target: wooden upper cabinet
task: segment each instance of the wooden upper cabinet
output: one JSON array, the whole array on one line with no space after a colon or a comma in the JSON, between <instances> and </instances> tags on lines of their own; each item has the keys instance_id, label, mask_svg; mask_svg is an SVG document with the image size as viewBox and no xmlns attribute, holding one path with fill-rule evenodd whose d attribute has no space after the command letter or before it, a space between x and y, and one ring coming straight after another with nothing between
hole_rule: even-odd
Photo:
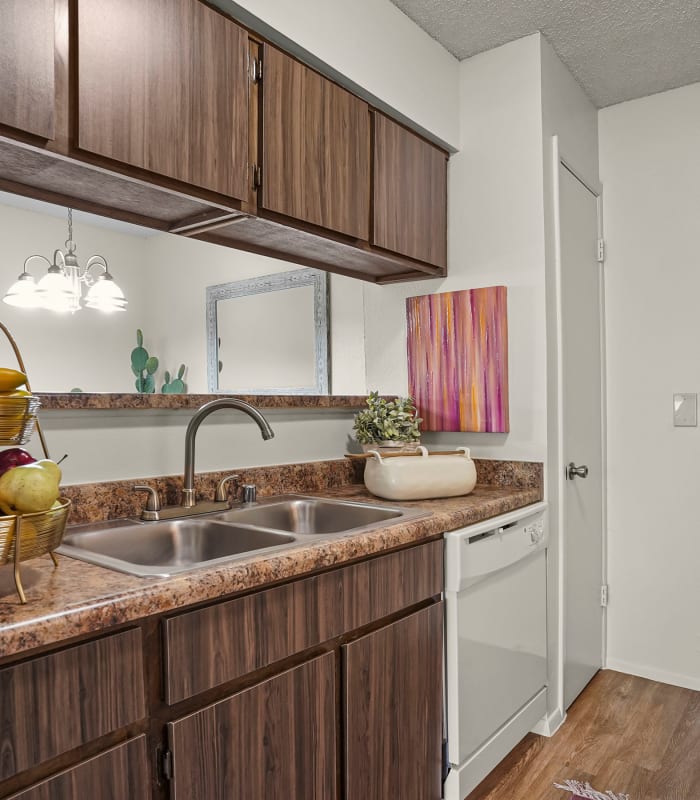
<instances>
[{"instance_id":1,"label":"wooden upper cabinet","mask_svg":"<svg viewBox=\"0 0 700 800\"><path fill-rule=\"evenodd\" d=\"M377 111L373 115L374 168L373 173L373 245L439 267L446 267L447 257L446 235L447 225L447 154Z\"/></svg>"},{"instance_id":2,"label":"wooden upper cabinet","mask_svg":"<svg viewBox=\"0 0 700 800\"><path fill-rule=\"evenodd\" d=\"M54 37L54 0L1 0L0 5L0 123L46 139L54 138L55 88L54 65L55 42Z\"/></svg>"},{"instance_id":3,"label":"wooden upper cabinet","mask_svg":"<svg viewBox=\"0 0 700 800\"><path fill-rule=\"evenodd\" d=\"M248 34L228 18L196 0L78 0L78 145L80 149L241 200L247 198L248 122Z\"/></svg>"},{"instance_id":4,"label":"wooden upper cabinet","mask_svg":"<svg viewBox=\"0 0 700 800\"><path fill-rule=\"evenodd\" d=\"M369 232L370 152L369 107L366 103L304 65L271 46L265 45L263 59L263 89L262 208L362 240L367 240Z\"/></svg>"}]
</instances>

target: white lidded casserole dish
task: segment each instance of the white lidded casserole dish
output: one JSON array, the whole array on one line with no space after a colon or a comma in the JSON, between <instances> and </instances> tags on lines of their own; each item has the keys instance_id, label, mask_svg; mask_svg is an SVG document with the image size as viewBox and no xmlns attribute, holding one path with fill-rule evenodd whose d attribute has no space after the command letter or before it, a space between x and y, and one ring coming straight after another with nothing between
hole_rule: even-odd
<instances>
[{"instance_id":1,"label":"white lidded casserole dish","mask_svg":"<svg viewBox=\"0 0 700 800\"><path fill-rule=\"evenodd\" d=\"M425 447L417 448L421 455L384 457L377 451L371 451L365 467L364 480L366 488L376 496L392 500L412 500L459 496L469 494L475 487L477 478L475 465L467 448L459 448L460 454L447 455L429 454Z\"/></svg>"}]
</instances>

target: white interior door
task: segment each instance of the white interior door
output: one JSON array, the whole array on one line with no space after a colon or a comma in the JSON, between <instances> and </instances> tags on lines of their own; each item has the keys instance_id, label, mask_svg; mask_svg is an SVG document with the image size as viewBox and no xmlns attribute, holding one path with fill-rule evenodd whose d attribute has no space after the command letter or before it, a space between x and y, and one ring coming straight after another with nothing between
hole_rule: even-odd
<instances>
[{"instance_id":1,"label":"white interior door","mask_svg":"<svg viewBox=\"0 0 700 800\"><path fill-rule=\"evenodd\" d=\"M601 265L597 260L597 243L599 236L598 198L565 165L559 164L559 200L561 271L562 381L563 456L565 464L576 468L564 482L563 505L564 595L564 701L567 709L602 665L603 639L603 612L600 595L603 578L603 497L602 382Z\"/></svg>"}]
</instances>

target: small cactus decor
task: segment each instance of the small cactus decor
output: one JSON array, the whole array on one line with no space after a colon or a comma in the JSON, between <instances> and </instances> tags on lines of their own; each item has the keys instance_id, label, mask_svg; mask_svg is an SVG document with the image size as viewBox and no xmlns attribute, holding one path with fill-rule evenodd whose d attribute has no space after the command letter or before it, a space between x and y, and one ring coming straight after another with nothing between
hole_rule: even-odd
<instances>
[{"instance_id":1,"label":"small cactus decor","mask_svg":"<svg viewBox=\"0 0 700 800\"><path fill-rule=\"evenodd\" d=\"M157 358L149 355L148 351L143 347L143 332L138 328L136 333L137 347L132 350L131 355L131 370L136 377L135 386L138 393L155 393L155 380L153 376L158 367L159 363Z\"/></svg>"},{"instance_id":2,"label":"small cactus decor","mask_svg":"<svg viewBox=\"0 0 700 800\"><path fill-rule=\"evenodd\" d=\"M187 393L187 387L183 380L183 378L186 369L185 364L181 364L176 377L171 380L171 375L169 371L165 371L164 376L165 382L161 389L161 393L165 394L174 393Z\"/></svg>"},{"instance_id":3,"label":"small cactus decor","mask_svg":"<svg viewBox=\"0 0 700 800\"><path fill-rule=\"evenodd\" d=\"M157 357L149 355L148 351L143 346L143 332L138 328L136 332L137 347L131 351L131 370L136 377L135 386L138 393L156 393L156 383L155 374L159 365L159 361ZM181 364L176 377L172 377L169 371L164 372L164 382L161 389L161 394L187 393L187 387L183 379L186 371L186 364Z\"/></svg>"}]
</instances>

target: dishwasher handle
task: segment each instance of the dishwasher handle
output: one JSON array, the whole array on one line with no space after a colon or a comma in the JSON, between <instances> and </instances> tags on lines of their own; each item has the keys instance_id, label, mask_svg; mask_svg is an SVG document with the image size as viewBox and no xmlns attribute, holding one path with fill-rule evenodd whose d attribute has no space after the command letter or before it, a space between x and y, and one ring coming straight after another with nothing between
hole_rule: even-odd
<instances>
[{"instance_id":1,"label":"dishwasher handle","mask_svg":"<svg viewBox=\"0 0 700 800\"><path fill-rule=\"evenodd\" d=\"M506 531L514 527L519 523L513 522L490 530L467 538L467 542L471 544L502 534Z\"/></svg>"}]
</instances>

